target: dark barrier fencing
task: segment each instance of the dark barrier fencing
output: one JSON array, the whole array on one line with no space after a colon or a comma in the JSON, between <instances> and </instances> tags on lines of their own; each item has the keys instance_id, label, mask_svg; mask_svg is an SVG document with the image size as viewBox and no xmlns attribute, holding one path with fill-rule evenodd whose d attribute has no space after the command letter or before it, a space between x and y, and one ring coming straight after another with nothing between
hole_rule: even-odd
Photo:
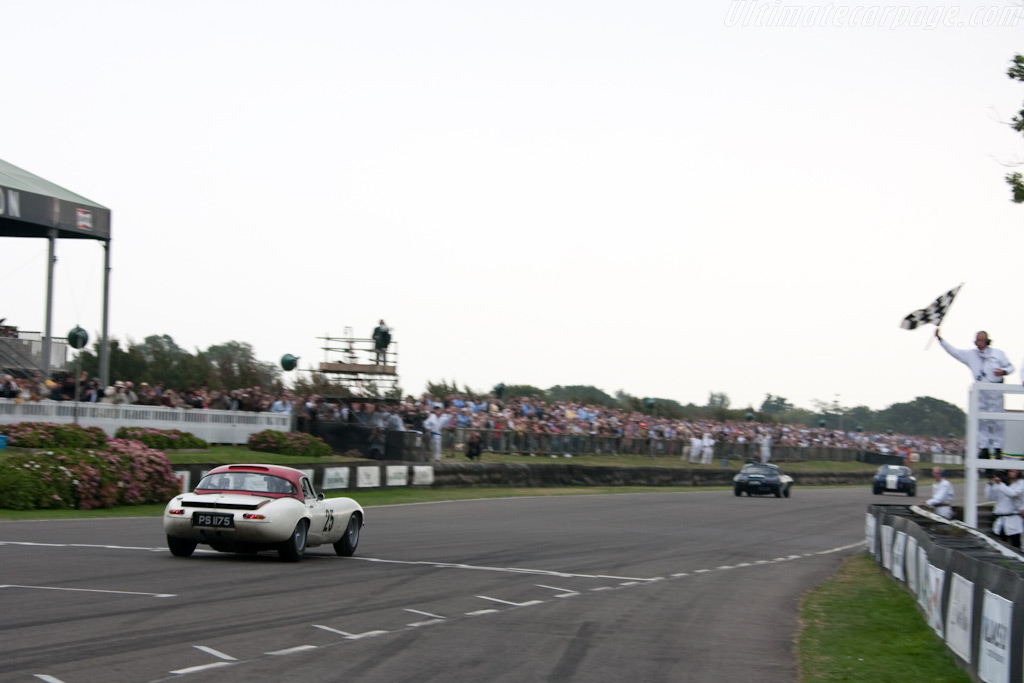
<instances>
[{"instance_id":1,"label":"dark barrier fencing","mask_svg":"<svg viewBox=\"0 0 1024 683\"><path fill-rule=\"evenodd\" d=\"M1024 672L1022 657L1024 645L1024 563L1010 553L1003 553L967 530L916 515L905 505L870 505L866 517L865 531L868 548L882 568L914 595L929 624L955 656L958 663L978 681L1020 681Z\"/></svg>"},{"instance_id":2,"label":"dark barrier fencing","mask_svg":"<svg viewBox=\"0 0 1024 683\"><path fill-rule=\"evenodd\" d=\"M424 462L429 459L424 436L417 432L390 431L337 422L319 421L310 424L309 433L324 440L335 453L379 460L395 461Z\"/></svg>"}]
</instances>

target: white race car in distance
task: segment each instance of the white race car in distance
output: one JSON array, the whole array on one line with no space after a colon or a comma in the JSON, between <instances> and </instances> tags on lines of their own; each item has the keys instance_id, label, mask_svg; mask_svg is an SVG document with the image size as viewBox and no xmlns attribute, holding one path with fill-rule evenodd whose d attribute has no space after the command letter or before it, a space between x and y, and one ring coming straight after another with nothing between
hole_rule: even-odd
<instances>
[{"instance_id":1,"label":"white race car in distance","mask_svg":"<svg viewBox=\"0 0 1024 683\"><path fill-rule=\"evenodd\" d=\"M306 548L331 543L339 556L351 556L355 553L364 519L363 508L355 501L346 497L326 499L322 493L316 493L310 480L303 472L289 467L257 464L221 465L207 473L192 492L176 496L165 506L163 524L171 554L180 557L189 557L200 543L222 552L254 553L263 550L276 550L282 560L296 562L301 559Z\"/></svg>"}]
</instances>

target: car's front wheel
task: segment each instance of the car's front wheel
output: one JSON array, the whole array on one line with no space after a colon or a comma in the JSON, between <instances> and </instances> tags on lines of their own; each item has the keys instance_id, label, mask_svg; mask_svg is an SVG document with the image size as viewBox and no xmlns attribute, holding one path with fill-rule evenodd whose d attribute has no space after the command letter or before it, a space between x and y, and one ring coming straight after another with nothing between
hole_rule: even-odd
<instances>
[{"instance_id":1,"label":"car's front wheel","mask_svg":"<svg viewBox=\"0 0 1024 683\"><path fill-rule=\"evenodd\" d=\"M773 492L775 497L777 498L781 498L782 496L782 491L781 484L780 486L775 488Z\"/></svg>"},{"instance_id":2,"label":"car's front wheel","mask_svg":"<svg viewBox=\"0 0 1024 683\"><path fill-rule=\"evenodd\" d=\"M734 495L738 497L742 496L742 491L741 487L737 486L734 486Z\"/></svg>"},{"instance_id":3,"label":"car's front wheel","mask_svg":"<svg viewBox=\"0 0 1024 683\"><path fill-rule=\"evenodd\" d=\"M190 557L193 553L198 543L193 541L167 535L167 542L170 552L177 557Z\"/></svg>"},{"instance_id":4,"label":"car's front wheel","mask_svg":"<svg viewBox=\"0 0 1024 683\"><path fill-rule=\"evenodd\" d=\"M358 545L362 521L358 514L354 513L350 517L348 525L345 532L341 538L333 544L337 555L342 556L353 556Z\"/></svg>"},{"instance_id":5,"label":"car's front wheel","mask_svg":"<svg viewBox=\"0 0 1024 683\"><path fill-rule=\"evenodd\" d=\"M788 498L790 497L791 485L787 485L785 488L783 493L784 497Z\"/></svg>"},{"instance_id":6,"label":"car's front wheel","mask_svg":"<svg viewBox=\"0 0 1024 683\"><path fill-rule=\"evenodd\" d=\"M307 538L307 521L303 519L298 522L292 534L289 539L280 544L278 551L280 558L285 561L292 562L297 562L301 560L305 550Z\"/></svg>"},{"instance_id":7,"label":"car's front wheel","mask_svg":"<svg viewBox=\"0 0 1024 683\"><path fill-rule=\"evenodd\" d=\"M914 488L909 489L907 493L908 497L912 497L916 496L916 487L912 487Z\"/></svg>"}]
</instances>

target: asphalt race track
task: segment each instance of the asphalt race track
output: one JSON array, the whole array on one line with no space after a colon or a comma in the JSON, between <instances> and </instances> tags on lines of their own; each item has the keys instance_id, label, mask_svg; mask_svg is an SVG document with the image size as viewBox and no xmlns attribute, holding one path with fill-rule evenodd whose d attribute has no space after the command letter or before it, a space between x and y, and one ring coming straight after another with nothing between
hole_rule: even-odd
<instances>
[{"instance_id":1,"label":"asphalt race track","mask_svg":"<svg viewBox=\"0 0 1024 683\"><path fill-rule=\"evenodd\" d=\"M790 499L736 497L728 491L502 499L369 508L356 558L336 557L330 545L309 550L301 564L281 563L275 554L227 555L199 549L190 559L173 558L166 549L159 518L0 522L0 681L103 683L158 681L354 681L374 683L441 681L796 681L793 649L799 596L834 572L843 556L862 551L866 506L878 502L907 503L905 496L873 497L869 488L801 490L797 484Z\"/></svg>"}]
</instances>

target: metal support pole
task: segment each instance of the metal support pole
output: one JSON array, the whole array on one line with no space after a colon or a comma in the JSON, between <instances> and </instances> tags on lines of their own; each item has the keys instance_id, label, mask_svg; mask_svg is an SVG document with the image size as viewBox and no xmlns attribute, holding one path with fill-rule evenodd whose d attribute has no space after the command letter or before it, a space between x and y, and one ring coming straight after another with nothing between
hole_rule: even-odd
<instances>
[{"instance_id":1,"label":"metal support pole","mask_svg":"<svg viewBox=\"0 0 1024 683\"><path fill-rule=\"evenodd\" d=\"M101 387L110 386L109 348L108 329L109 307L110 276L111 268L110 248L111 239L104 241L104 265L103 298L102 329L100 343L99 366L99 374L101 381Z\"/></svg>"},{"instance_id":2,"label":"metal support pole","mask_svg":"<svg viewBox=\"0 0 1024 683\"><path fill-rule=\"evenodd\" d=\"M56 228L50 228L47 235L49 244L47 268L47 283L46 306L42 352L44 380L50 378L52 347L52 319L53 297L54 269L56 261L55 248L57 237L57 232Z\"/></svg>"},{"instance_id":3,"label":"metal support pole","mask_svg":"<svg viewBox=\"0 0 1024 683\"><path fill-rule=\"evenodd\" d=\"M75 389L73 415L73 422L76 426L78 423L78 418L79 396L80 392L79 385L81 356L80 352L76 352L75 379Z\"/></svg>"},{"instance_id":4,"label":"metal support pole","mask_svg":"<svg viewBox=\"0 0 1024 683\"><path fill-rule=\"evenodd\" d=\"M979 383L974 383L969 387L968 408L966 420L966 434L963 459L965 476L964 509L964 522L968 526L977 530L977 495L978 475L977 471L978 427L978 391Z\"/></svg>"}]
</instances>

